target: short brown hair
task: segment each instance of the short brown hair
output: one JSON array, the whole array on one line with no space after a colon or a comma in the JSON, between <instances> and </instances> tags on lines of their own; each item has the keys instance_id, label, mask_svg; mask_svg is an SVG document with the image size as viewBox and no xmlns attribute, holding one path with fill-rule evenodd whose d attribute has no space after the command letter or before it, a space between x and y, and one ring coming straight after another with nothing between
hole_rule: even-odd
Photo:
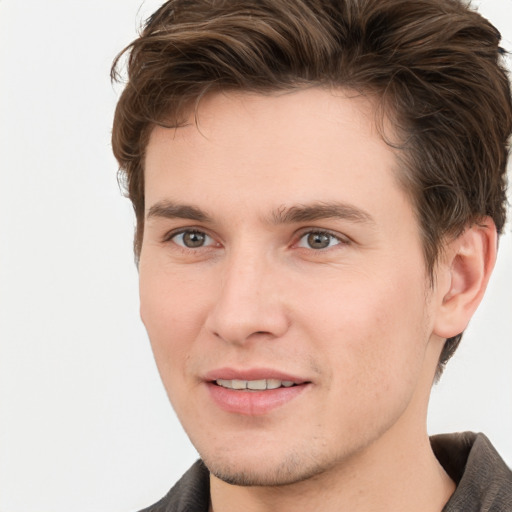
<instances>
[{"instance_id":1,"label":"short brown hair","mask_svg":"<svg viewBox=\"0 0 512 512\"><path fill-rule=\"evenodd\" d=\"M491 216L501 234L506 220L506 172L509 136L512 130L512 110L510 84L501 60L500 35L496 28L460 0L169 0L148 19L140 36L118 55L112 69L112 77L117 80L120 57L128 53L128 81L117 105L112 136L113 149L120 166L120 174L136 213L135 256L139 256L144 226L144 155L150 132L155 125L179 126L187 114L205 93L230 89L264 93L312 86L343 87L377 98L384 114L392 120L400 139L390 143L399 148L402 162L400 180L412 199L422 234L426 265L431 277L443 240L448 236L455 236L484 216ZM446 341L438 367L438 375L460 342L461 334Z\"/></svg>"}]
</instances>

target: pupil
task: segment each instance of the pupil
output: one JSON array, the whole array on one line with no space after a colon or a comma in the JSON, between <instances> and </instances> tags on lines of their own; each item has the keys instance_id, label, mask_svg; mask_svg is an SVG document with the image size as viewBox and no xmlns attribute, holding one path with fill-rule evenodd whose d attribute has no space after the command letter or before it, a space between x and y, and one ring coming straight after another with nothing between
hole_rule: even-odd
<instances>
[{"instance_id":1,"label":"pupil","mask_svg":"<svg viewBox=\"0 0 512 512\"><path fill-rule=\"evenodd\" d=\"M201 247L205 241L205 237L204 233L196 232L188 232L183 235L183 241L186 247L192 248Z\"/></svg>"},{"instance_id":2,"label":"pupil","mask_svg":"<svg viewBox=\"0 0 512 512\"><path fill-rule=\"evenodd\" d=\"M328 247L330 242L330 236L326 234L318 233L312 233L308 235L308 244L313 248L318 249L322 249Z\"/></svg>"}]
</instances>

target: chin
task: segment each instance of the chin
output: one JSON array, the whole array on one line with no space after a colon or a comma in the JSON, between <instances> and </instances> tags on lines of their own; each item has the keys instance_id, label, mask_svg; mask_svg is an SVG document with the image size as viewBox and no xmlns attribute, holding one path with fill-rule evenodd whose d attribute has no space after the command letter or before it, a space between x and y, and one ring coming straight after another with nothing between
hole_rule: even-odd
<instances>
[{"instance_id":1,"label":"chin","mask_svg":"<svg viewBox=\"0 0 512 512\"><path fill-rule=\"evenodd\" d=\"M229 461L227 456L222 458L208 457L203 457L203 461L213 476L229 484L240 486L263 486L272 487L290 485L310 479L323 473L328 467L323 466L318 457L308 457L304 454L288 454L279 461L266 457L264 461L260 458L256 461L250 462L246 455L239 457L234 457Z\"/></svg>"}]
</instances>

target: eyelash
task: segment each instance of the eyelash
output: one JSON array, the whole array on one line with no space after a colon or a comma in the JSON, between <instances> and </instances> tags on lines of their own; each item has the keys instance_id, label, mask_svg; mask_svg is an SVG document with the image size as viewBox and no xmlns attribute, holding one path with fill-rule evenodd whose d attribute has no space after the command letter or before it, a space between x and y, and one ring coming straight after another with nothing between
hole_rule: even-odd
<instances>
[{"instance_id":1,"label":"eyelash","mask_svg":"<svg viewBox=\"0 0 512 512\"><path fill-rule=\"evenodd\" d=\"M315 252L323 252L333 247L331 243L334 239L337 243L333 246L342 245L346 245L351 242L345 237L325 230L309 228L300 233L297 240L293 245L295 247L308 250ZM202 229L188 228L167 233L162 240L164 243L173 242L178 249L187 252L195 252L199 249L208 249L221 244L200 245L196 247L187 247L186 245L176 242L175 238L181 235L192 234L204 235L206 237L214 241L214 238ZM314 236L327 237L329 244L325 247L316 248L303 246L299 245L304 238L310 236Z\"/></svg>"}]
</instances>

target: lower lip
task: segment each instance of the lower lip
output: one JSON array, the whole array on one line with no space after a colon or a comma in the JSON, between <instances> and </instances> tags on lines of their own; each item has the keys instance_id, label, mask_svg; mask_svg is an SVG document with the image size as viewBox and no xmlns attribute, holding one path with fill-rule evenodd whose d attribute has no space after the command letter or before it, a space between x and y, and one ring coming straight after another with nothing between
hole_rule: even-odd
<instances>
[{"instance_id":1,"label":"lower lip","mask_svg":"<svg viewBox=\"0 0 512 512\"><path fill-rule=\"evenodd\" d=\"M290 387L287 388L283 387L271 390L262 391L234 390L222 387L213 383L207 383L208 390L215 403L222 409L227 412L245 415L263 415L289 402L305 391L309 384L303 384Z\"/></svg>"}]
</instances>

